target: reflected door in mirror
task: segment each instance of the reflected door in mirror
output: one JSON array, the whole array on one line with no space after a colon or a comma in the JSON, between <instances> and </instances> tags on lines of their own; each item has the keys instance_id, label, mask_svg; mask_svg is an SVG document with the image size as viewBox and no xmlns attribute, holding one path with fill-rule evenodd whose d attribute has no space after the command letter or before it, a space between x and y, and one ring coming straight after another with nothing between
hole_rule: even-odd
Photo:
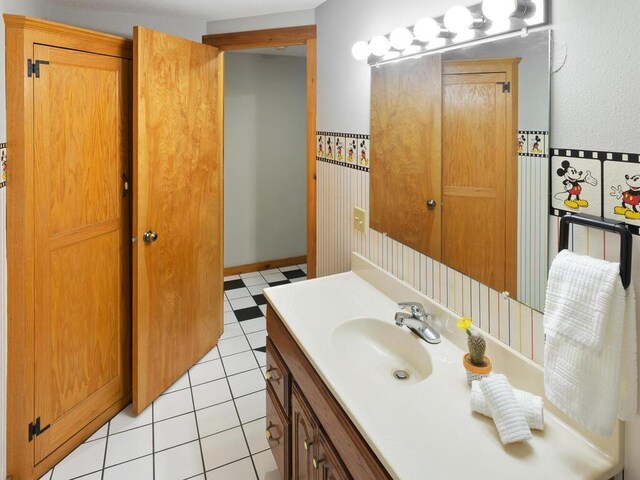
<instances>
[{"instance_id":1,"label":"reflected door in mirror","mask_svg":"<svg viewBox=\"0 0 640 480\"><path fill-rule=\"evenodd\" d=\"M499 291L517 292L517 155L514 143L517 136L517 67L519 59L483 59L445 62L443 81L443 127L442 143L443 153L442 170L443 216L442 257L445 264Z\"/></svg>"}]
</instances>

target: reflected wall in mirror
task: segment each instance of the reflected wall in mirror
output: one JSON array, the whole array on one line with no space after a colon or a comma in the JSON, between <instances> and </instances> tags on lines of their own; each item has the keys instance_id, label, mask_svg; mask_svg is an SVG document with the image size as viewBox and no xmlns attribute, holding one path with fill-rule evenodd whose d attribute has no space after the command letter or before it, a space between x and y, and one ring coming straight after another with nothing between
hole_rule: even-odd
<instances>
[{"instance_id":1,"label":"reflected wall in mirror","mask_svg":"<svg viewBox=\"0 0 640 480\"><path fill-rule=\"evenodd\" d=\"M548 262L548 140L550 93L550 29L512 37L427 56L374 66L372 72L371 113L371 227L376 230L499 291L506 291L519 301L539 310L543 310Z\"/></svg>"}]
</instances>

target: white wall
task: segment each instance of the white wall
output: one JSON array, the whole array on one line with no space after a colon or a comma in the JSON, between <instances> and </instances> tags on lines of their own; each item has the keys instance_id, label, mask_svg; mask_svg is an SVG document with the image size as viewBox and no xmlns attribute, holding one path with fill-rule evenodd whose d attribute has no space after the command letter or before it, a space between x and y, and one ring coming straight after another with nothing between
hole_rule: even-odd
<instances>
[{"instance_id":1,"label":"white wall","mask_svg":"<svg viewBox=\"0 0 640 480\"><path fill-rule=\"evenodd\" d=\"M207 24L207 34L216 34L234 32L288 27L315 24L315 9L299 11L249 17L216 21L209 21Z\"/></svg>"},{"instance_id":2,"label":"white wall","mask_svg":"<svg viewBox=\"0 0 640 480\"><path fill-rule=\"evenodd\" d=\"M49 6L48 19L59 22L131 38L133 35L132 26L142 26L154 29L199 42L206 31L206 20L202 18L178 17L124 13L113 11L103 11L81 8L65 7L57 5Z\"/></svg>"},{"instance_id":3,"label":"white wall","mask_svg":"<svg viewBox=\"0 0 640 480\"><path fill-rule=\"evenodd\" d=\"M640 152L639 119L640 92L637 87L640 76L640 64L636 58L640 43L636 20L640 15L640 3L628 0L601 2L594 0L564 0L552 2L552 23L556 44L567 51L566 63L552 78L551 146L635 153ZM386 0L329 0L315 10L318 29L318 131L369 133L370 72L366 62L355 61L350 54L351 45L358 40L366 40L379 33L387 33L397 26L413 24L421 16L438 16L458 0L451 0L390 2ZM640 459L637 455L640 445L640 416L637 421L627 426L627 447L626 478L640 479ZM595 235L591 235L592 256L615 258L615 240L594 247ZM640 240L635 237L635 257L640 256ZM640 270L635 268L635 283L640 284ZM319 249L324 245L320 236Z\"/></svg>"},{"instance_id":4,"label":"white wall","mask_svg":"<svg viewBox=\"0 0 640 480\"><path fill-rule=\"evenodd\" d=\"M225 267L304 255L306 251L306 58L285 56L226 52L225 57Z\"/></svg>"}]
</instances>

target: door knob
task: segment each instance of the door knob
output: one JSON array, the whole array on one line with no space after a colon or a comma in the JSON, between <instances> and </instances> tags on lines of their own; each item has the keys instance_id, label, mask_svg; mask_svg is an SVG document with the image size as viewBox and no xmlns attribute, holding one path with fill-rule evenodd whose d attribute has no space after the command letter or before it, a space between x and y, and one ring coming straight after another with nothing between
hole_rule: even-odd
<instances>
[{"instance_id":1,"label":"door knob","mask_svg":"<svg viewBox=\"0 0 640 480\"><path fill-rule=\"evenodd\" d=\"M158 234L157 233L150 230L146 232L145 232L143 236L143 238L144 242L148 244L151 243L155 242L158 238Z\"/></svg>"},{"instance_id":2,"label":"door knob","mask_svg":"<svg viewBox=\"0 0 640 480\"><path fill-rule=\"evenodd\" d=\"M433 209L435 208L437 204L435 200L431 199L427 201L426 204L428 208L429 209Z\"/></svg>"}]
</instances>

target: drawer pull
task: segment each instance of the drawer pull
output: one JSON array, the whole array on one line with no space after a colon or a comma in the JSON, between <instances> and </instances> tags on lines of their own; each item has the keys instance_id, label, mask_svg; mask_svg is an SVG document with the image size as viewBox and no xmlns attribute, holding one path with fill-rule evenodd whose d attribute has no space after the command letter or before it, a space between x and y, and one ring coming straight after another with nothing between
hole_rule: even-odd
<instances>
[{"instance_id":1,"label":"drawer pull","mask_svg":"<svg viewBox=\"0 0 640 480\"><path fill-rule=\"evenodd\" d=\"M268 441L279 441L280 437L280 435L277 430L277 426L273 425L270 421L269 423L266 430L265 431L265 436ZM274 429L276 433L276 435L272 434L272 429Z\"/></svg>"},{"instance_id":2,"label":"drawer pull","mask_svg":"<svg viewBox=\"0 0 640 480\"><path fill-rule=\"evenodd\" d=\"M266 372L265 376L268 381L273 381L277 383L279 383L280 377L275 375L274 376L274 372L277 372L277 368L269 367Z\"/></svg>"},{"instance_id":3,"label":"drawer pull","mask_svg":"<svg viewBox=\"0 0 640 480\"><path fill-rule=\"evenodd\" d=\"M303 444L306 451L309 451L310 448L313 444L314 443L310 441L306 439L305 439Z\"/></svg>"},{"instance_id":4,"label":"drawer pull","mask_svg":"<svg viewBox=\"0 0 640 480\"><path fill-rule=\"evenodd\" d=\"M323 459L319 459L313 458L313 462L312 460L313 466L316 470L317 469L319 468L320 464L324 462L324 460Z\"/></svg>"}]
</instances>

